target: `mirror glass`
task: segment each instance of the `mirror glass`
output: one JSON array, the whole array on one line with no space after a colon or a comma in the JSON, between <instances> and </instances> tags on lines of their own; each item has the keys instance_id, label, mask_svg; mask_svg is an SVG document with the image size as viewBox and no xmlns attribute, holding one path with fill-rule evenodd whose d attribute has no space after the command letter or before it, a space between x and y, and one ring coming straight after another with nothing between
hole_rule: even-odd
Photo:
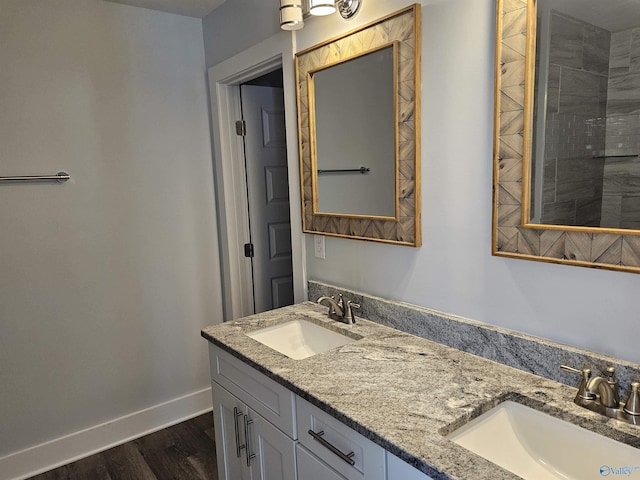
<instances>
[{"instance_id":1,"label":"mirror glass","mask_svg":"<svg viewBox=\"0 0 640 480\"><path fill-rule=\"evenodd\" d=\"M357 56L344 62L326 67L312 73L310 79L313 94L310 109L310 115L316 140L314 156L317 179L315 184L317 203L314 210L321 213L396 217L396 166L394 82L395 77L394 46L389 46Z\"/></svg>"},{"instance_id":2,"label":"mirror glass","mask_svg":"<svg viewBox=\"0 0 640 480\"><path fill-rule=\"evenodd\" d=\"M535 81L533 107L534 112L530 184L529 220L534 224L631 229L640 229L640 80L640 3L636 0L539 0L537 9Z\"/></svg>"}]
</instances>

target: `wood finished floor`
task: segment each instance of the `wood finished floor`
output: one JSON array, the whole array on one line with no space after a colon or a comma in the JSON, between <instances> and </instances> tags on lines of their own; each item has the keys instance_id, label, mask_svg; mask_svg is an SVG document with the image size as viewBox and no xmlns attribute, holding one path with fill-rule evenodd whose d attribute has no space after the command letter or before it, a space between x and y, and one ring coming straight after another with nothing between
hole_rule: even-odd
<instances>
[{"instance_id":1,"label":"wood finished floor","mask_svg":"<svg viewBox=\"0 0 640 480\"><path fill-rule=\"evenodd\" d=\"M212 412L187 421L69 464L30 478L30 480L218 480L217 472Z\"/></svg>"}]
</instances>

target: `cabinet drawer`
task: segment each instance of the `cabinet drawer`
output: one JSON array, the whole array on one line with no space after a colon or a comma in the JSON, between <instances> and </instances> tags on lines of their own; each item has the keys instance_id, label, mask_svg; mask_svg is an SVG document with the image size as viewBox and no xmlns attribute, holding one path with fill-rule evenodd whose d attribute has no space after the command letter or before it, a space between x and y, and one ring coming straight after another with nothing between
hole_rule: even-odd
<instances>
[{"instance_id":1,"label":"cabinet drawer","mask_svg":"<svg viewBox=\"0 0 640 480\"><path fill-rule=\"evenodd\" d=\"M246 364L212 344L209 344L210 362L212 380L225 388L251 408L294 440L296 439L295 416L295 395L290 391Z\"/></svg>"},{"instance_id":2,"label":"cabinet drawer","mask_svg":"<svg viewBox=\"0 0 640 480\"><path fill-rule=\"evenodd\" d=\"M385 480L385 450L313 405L298 397L296 401L297 421L299 442L323 461L349 480ZM338 452L350 457L355 465L350 465ZM319 440L311 435L310 430L318 434L324 431ZM339 452L332 451L331 446L335 447Z\"/></svg>"},{"instance_id":3,"label":"cabinet drawer","mask_svg":"<svg viewBox=\"0 0 640 480\"><path fill-rule=\"evenodd\" d=\"M308 479L319 480L345 480L345 478L336 472L330 467L316 457L303 447L298 444L296 446L297 468L297 476L298 480Z\"/></svg>"}]
</instances>

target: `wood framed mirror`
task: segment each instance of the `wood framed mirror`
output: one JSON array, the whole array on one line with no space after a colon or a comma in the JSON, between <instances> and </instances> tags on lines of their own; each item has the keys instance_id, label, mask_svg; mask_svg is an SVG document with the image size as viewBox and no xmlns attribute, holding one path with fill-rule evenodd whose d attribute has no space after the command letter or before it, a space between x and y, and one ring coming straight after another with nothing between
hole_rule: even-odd
<instances>
[{"instance_id":1,"label":"wood framed mirror","mask_svg":"<svg viewBox=\"0 0 640 480\"><path fill-rule=\"evenodd\" d=\"M303 232L413 246L421 246L420 215L420 166L419 162L420 102L420 5L416 4L360 28L297 53L295 58L296 74L303 225Z\"/></svg>"},{"instance_id":2,"label":"wood framed mirror","mask_svg":"<svg viewBox=\"0 0 640 480\"><path fill-rule=\"evenodd\" d=\"M495 91L492 255L633 272L640 272L640 130L640 115L640 14L635 6L635 20L622 9L631 3L619 0L591 4L586 0L497 0L497 15ZM607 16L618 7L622 10L617 19Z\"/></svg>"}]
</instances>

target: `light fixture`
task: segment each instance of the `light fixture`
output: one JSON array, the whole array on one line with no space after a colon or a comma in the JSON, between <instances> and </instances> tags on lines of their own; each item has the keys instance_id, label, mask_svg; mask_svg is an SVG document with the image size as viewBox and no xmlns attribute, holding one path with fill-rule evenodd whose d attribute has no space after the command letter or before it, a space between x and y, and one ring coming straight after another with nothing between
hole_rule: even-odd
<instances>
[{"instance_id":1,"label":"light fixture","mask_svg":"<svg viewBox=\"0 0 640 480\"><path fill-rule=\"evenodd\" d=\"M301 29L304 25L303 19L302 0L280 0L280 27L284 30L296 30Z\"/></svg>"},{"instance_id":2,"label":"light fixture","mask_svg":"<svg viewBox=\"0 0 640 480\"><path fill-rule=\"evenodd\" d=\"M334 13L336 10L336 4L335 0L309 0L309 12L311 15L320 16L328 15Z\"/></svg>"},{"instance_id":3,"label":"light fixture","mask_svg":"<svg viewBox=\"0 0 640 480\"><path fill-rule=\"evenodd\" d=\"M304 24L303 19L303 12L305 16L310 14L316 16L329 15L337 10L344 19L349 19L355 15L359 10L362 4L363 0L280 0L280 25L282 30L297 30L303 28ZM307 5L304 11L303 3Z\"/></svg>"},{"instance_id":4,"label":"light fixture","mask_svg":"<svg viewBox=\"0 0 640 480\"><path fill-rule=\"evenodd\" d=\"M358 11L361 5L362 0L338 0L337 4L338 10L340 14L344 19L348 19L355 15Z\"/></svg>"}]
</instances>

